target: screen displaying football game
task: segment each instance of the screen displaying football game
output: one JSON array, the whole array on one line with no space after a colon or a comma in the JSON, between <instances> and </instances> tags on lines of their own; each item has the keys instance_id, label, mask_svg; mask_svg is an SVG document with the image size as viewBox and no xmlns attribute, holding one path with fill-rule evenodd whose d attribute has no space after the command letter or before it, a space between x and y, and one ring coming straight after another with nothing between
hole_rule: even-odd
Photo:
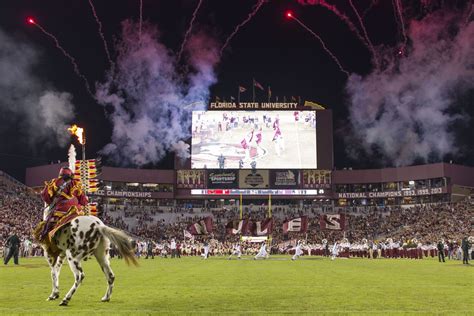
<instances>
[{"instance_id":1,"label":"screen displaying football game","mask_svg":"<svg viewBox=\"0 0 474 316\"><path fill-rule=\"evenodd\" d=\"M191 162L192 168L201 169L249 169L253 168L264 169L283 169L287 168L308 169L317 169L316 136L316 111L194 111L192 118L192 135Z\"/></svg>"}]
</instances>

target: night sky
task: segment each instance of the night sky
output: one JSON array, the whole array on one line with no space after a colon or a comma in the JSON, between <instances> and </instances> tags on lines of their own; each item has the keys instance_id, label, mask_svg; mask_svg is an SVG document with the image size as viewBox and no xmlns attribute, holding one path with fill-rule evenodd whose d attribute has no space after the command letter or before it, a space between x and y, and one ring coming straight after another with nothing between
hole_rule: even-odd
<instances>
[{"instance_id":1,"label":"night sky","mask_svg":"<svg viewBox=\"0 0 474 316\"><path fill-rule=\"evenodd\" d=\"M348 126L348 97L345 89L347 78L322 48L318 41L294 21L284 17L288 9L310 28L318 33L348 71L363 76L372 71L370 53L339 18L321 6L301 5L295 0L271 0L264 4L250 22L241 28L224 53L216 69L218 82L211 87L211 96L229 99L236 96L238 85L246 86L247 92L241 95L241 100L251 100L252 77L266 87L271 86L272 94L280 99L300 96L304 100L312 100L332 109L334 116L334 139L335 167L372 168L392 165L386 160L381 159L376 149L371 155L364 154L355 159L346 152L346 133L350 133ZM16 0L3 2L0 6L0 30L20 41L30 43L40 54L40 62L34 68L35 74L57 90L72 93L76 114L74 122L86 129L88 157L92 157L111 140L111 125L104 114L104 108L88 95L81 80L74 73L71 64L54 45L53 41L32 25L26 23L27 17L34 17L39 24L56 36L62 45L76 60L82 72L91 84L103 80L108 65L102 42L97 31L97 26L87 0L64 1L60 0ZM9 116L0 106L0 169L22 180L26 167L67 159L67 147L46 148L43 144L29 144L26 134L20 131L22 116ZM143 19L160 28L162 41L172 51L178 51L197 2L193 0L143 0ZM255 4L255 0L204 0L195 22L195 29L206 30L222 43L238 23L242 22ZM361 14L371 7L363 18L373 44L389 47L396 53L400 38L391 1L353 0ZM458 163L472 165L474 160L472 135L473 95L471 82L470 92L461 96L450 110L465 117L451 125L460 151L456 154L430 158L427 162L446 161L453 160ZM139 20L139 0L121 0L115 1L93 0L95 7L102 24L105 37L114 56L112 44L120 34L121 22L126 19ZM335 5L357 25L357 21L346 0L327 1ZM163 160L147 167L172 168L172 154ZM265 94L257 91L257 97L265 100ZM407 12L414 18L418 14ZM415 7L406 10L419 10Z\"/></svg>"}]
</instances>

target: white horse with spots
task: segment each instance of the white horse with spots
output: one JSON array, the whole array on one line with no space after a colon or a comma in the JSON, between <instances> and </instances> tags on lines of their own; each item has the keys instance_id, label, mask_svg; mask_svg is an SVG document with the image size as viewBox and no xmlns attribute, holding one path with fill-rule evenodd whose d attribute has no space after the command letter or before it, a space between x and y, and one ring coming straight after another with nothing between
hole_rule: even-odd
<instances>
[{"instance_id":1,"label":"white horse with spots","mask_svg":"<svg viewBox=\"0 0 474 316\"><path fill-rule=\"evenodd\" d=\"M139 265L133 253L133 249L130 238L122 231L108 227L99 219L93 216L79 216L59 229L55 234L51 242L55 244L60 252L58 256L47 253L46 247L43 247L45 251L45 255L51 268L52 286L52 292L47 300L56 300L59 296L59 276L61 267L65 258L67 260L75 278L74 284L62 300L59 305L66 306L83 280L85 275L81 266L81 261L93 255L99 264L108 282L108 287L106 293L102 299L103 302L108 302L111 297L115 276L110 266L108 250L111 242L115 245L118 251L123 257L127 264Z\"/></svg>"}]
</instances>

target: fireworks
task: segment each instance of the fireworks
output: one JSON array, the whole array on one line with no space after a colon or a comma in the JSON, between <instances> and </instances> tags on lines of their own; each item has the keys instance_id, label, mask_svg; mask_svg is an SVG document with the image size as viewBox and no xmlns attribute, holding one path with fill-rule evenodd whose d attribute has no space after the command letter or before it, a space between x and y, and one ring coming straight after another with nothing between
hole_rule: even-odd
<instances>
[{"instance_id":1,"label":"fireworks","mask_svg":"<svg viewBox=\"0 0 474 316\"><path fill-rule=\"evenodd\" d=\"M357 9L354 5L352 1L353 0L349 0L349 3L354 12L357 17L365 37L365 39L373 55L375 65L378 67L378 59L374 48L372 43L371 42L366 29L364 25L363 21Z\"/></svg>"},{"instance_id":2,"label":"fireworks","mask_svg":"<svg viewBox=\"0 0 474 316\"><path fill-rule=\"evenodd\" d=\"M397 24L402 35L404 39L404 44L405 46L408 40L405 29L405 24L402 12L402 5L400 1L401 0L393 0L393 4L395 13L395 19L397 22Z\"/></svg>"},{"instance_id":3,"label":"fireworks","mask_svg":"<svg viewBox=\"0 0 474 316\"><path fill-rule=\"evenodd\" d=\"M228 45L233 37L238 33L239 29L249 22L256 14L260 8L265 2L265 0L258 0L258 2L252 9L252 10L248 16L244 21L237 25L233 32L229 35L225 42L220 51L220 55L222 55L224 50Z\"/></svg>"},{"instance_id":4,"label":"fireworks","mask_svg":"<svg viewBox=\"0 0 474 316\"><path fill-rule=\"evenodd\" d=\"M465 20L465 25L467 25L468 24L470 20L472 15L473 15L474 9L474 4L473 2L470 6L470 8Z\"/></svg>"},{"instance_id":5,"label":"fireworks","mask_svg":"<svg viewBox=\"0 0 474 316\"><path fill-rule=\"evenodd\" d=\"M352 22L346 15L339 11L335 5L331 5L329 4L324 0L318 0L317 4L329 10L333 13L342 21L346 24L349 28L359 39L367 48L370 51L372 51L369 45L369 44L360 33L353 23Z\"/></svg>"},{"instance_id":6,"label":"fireworks","mask_svg":"<svg viewBox=\"0 0 474 316\"><path fill-rule=\"evenodd\" d=\"M113 67L114 64L111 57L105 37L102 31L102 24L98 17L94 6L92 2L92 0L89 0L89 3L92 10L92 12L96 21L98 25L98 31L101 38L103 42L106 54L109 62L112 67Z\"/></svg>"},{"instance_id":7,"label":"fireworks","mask_svg":"<svg viewBox=\"0 0 474 316\"><path fill-rule=\"evenodd\" d=\"M52 34L47 31L39 24L32 18L31 17L27 19L27 23L34 25L41 30L44 34L48 36L55 42L56 46L70 61L73 66L74 70L75 73L84 81L86 89L91 96L93 96L90 86L85 76L81 73L77 64L74 59L60 44L57 38Z\"/></svg>"},{"instance_id":8,"label":"fireworks","mask_svg":"<svg viewBox=\"0 0 474 316\"><path fill-rule=\"evenodd\" d=\"M198 11L202 3L202 0L199 0L199 1L193 13L188 30L186 31L180 50L178 54L177 60L178 62L181 58L182 52L183 54L184 47L190 34L192 30L193 24L196 17Z\"/></svg>"},{"instance_id":9,"label":"fireworks","mask_svg":"<svg viewBox=\"0 0 474 316\"><path fill-rule=\"evenodd\" d=\"M310 33L316 38L318 39L321 44L323 48L328 54L335 62L338 66L340 70L340 71L344 73L349 77L349 72L344 69L341 64L337 57L332 53L326 45L322 38L313 31L297 18L291 13L293 12L287 12L286 15L289 18L294 20L301 26Z\"/></svg>"},{"instance_id":10,"label":"fireworks","mask_svg":"<svg viewBox=\"0 0 474 316\"><path fill-rule=\"evenodd\" d=\"M139 39L141 40L142 27L143 15L143 0L140 0L139 3Z\"/></svg>"},{"instance_id":11,"label":"fireworks","mask_svg":"<svg viewBox=\"0 0 474 316\"><path fill-rule=\"evenodd\" d=\"M371 0L371 4L365 9L362 15L362 18L366 18L365 17L372 8L377 4L378 0Z\"/></svg>"}]
</instances>

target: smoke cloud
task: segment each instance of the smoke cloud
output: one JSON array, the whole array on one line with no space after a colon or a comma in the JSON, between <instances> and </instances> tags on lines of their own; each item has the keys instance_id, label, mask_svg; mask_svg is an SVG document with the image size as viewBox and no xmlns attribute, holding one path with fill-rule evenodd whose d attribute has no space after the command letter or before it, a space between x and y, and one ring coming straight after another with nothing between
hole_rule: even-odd
<instances>
[{"instance_id":1,"label":"smoke cloud","mask_svg":"<svg viewBox=\"0 0 474 316\"><path fill-rule=\"evenodd\" d=\"M130 164L140 166L145 164L158 162L170 151L175 151L178 157L189 157L189 146L182 141L190 136L192 110L204 110L209 97L209 87L216 82L215 67L218 61L218 46L216 41L204 33L198 33L191 36L186 45L185 50L189 71L183 74L182 68L178 66L173 52L160 42L160 34L155 26L144 24L141 31L141 36L139 41L139 26L132 22L126 20L122 25L122 34L116 48L118 56L115 68L109 72L107 81L97 84L96 95L98 102L106 107L109 119L113 126L111 142L102 149L102 154L106 155L116 163L122 165Z\"/></svg>"},{"instance_id":2,"label":"smoke cloud","mask_svg":"<svg viewBox=\"0 0 474 316\"><path fill-rule=\"evenodd\" d=\"M359 139L364 151L369 154L376 152L383 155L392 165L407 165L418 159L427 160L433 158L439 159L448 154L456 153L459 149L456 143L451 127L460 117L452 113L456 97L474 88L474 22L466 23L462 16L444 11L433 13L419 21L412 21L409 26L408 33L411 42L404 56L395 56L393 51L380 52L385 64L383 70L378 69L365 77L354 75L350 77L346 88L350 99L349 118L353 132L350 140Z\"/></svg>"},{"instance_id":3,"label":"smoke cloud","mask_svg":"<svg viewBox=\"0 0 474 316\"><path fill-rule=\"evenodd\" d=\"M17 124L21 125L17 133L26 138L33 147L39 145L49 147L57 145L63 146L67 144L68 137L66 124L74 118L74 107L71 102L72 97L69 93L55 91L34 72L34 68L40 61L41 57L36 48L29 44L8 35L0 29L0 124L5 128L18 128Z\"/></svg>"}]
</instances>

